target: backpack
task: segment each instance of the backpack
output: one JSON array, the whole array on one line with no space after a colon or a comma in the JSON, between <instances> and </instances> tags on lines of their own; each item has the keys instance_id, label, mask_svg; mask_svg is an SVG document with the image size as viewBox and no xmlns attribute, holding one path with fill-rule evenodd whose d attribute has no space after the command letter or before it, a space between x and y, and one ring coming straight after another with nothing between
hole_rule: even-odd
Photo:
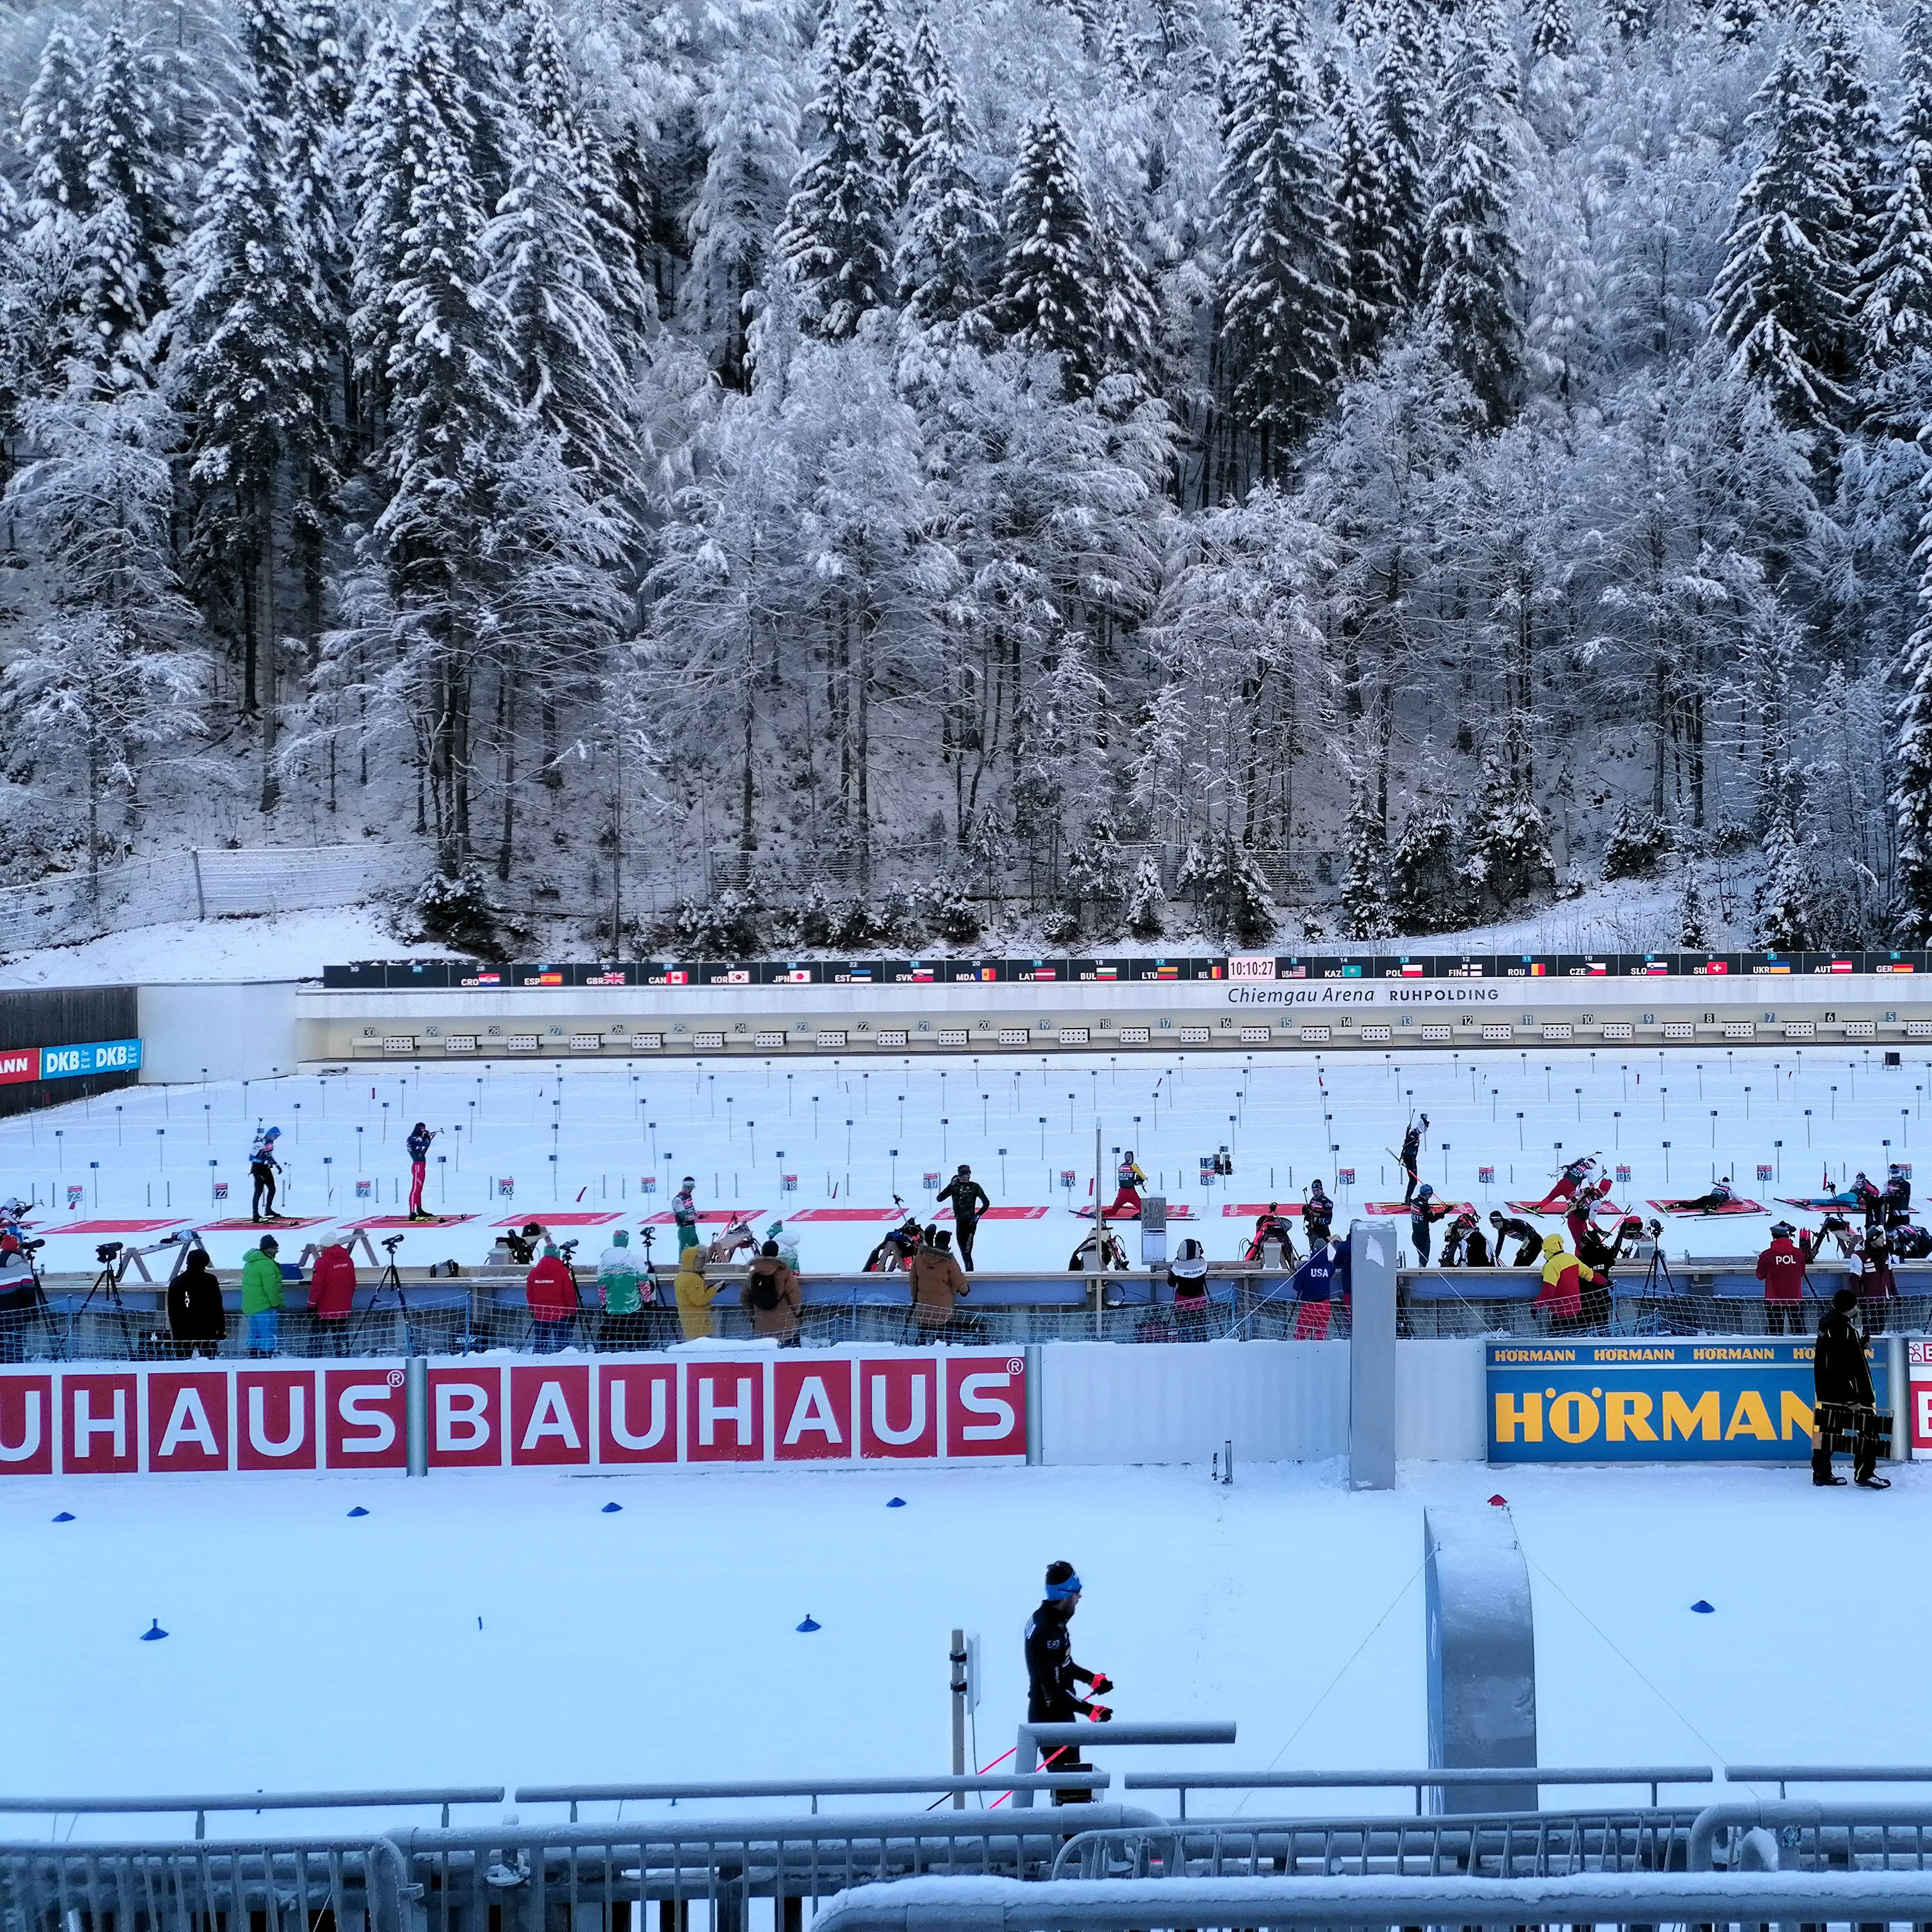
<instances>
[{"instance_id":1,"label":"backpack","mask_svg":"<svg viewBox=\"0 0 1932 1932\"><path fill-rule=\"evenodd\" d=\"M777 1272L754 1269L748 1274L746 1292L747 1298L752 1306L760 1312L770 1312L777 1308L780 1301Z\"/></svg>"}]
</instances>

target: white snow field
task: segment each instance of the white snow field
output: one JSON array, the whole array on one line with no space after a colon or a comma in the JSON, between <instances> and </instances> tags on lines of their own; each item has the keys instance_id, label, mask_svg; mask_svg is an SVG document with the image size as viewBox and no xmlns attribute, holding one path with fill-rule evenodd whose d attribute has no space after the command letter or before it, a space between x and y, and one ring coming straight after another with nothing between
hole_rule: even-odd
<instances>
[{"instance_id":1,"label":"white snow field","mask_svg":"<svg viewBox=\"0 0 1932 1932\"><path fill-rule=\"evenodd\" d=\"M982 1268L1064 1268L1079 1227L1068 1208L1090 1202L1097 1124L1109 1200L1115 1148L1133 1148L1154 1188L1189 1208L1210 1258L1231 1258L1252 1222L1223 1208L1296 1199L1318 1174L1348 1214L1402 1192L1394 1155L1412 1109L1431 1116L1422 1171L1443 1196L1488 1207L1542 1196L1559 1161L1594 1150L1632 1172L1612 1195L1619 1206L1696 1194L1724 1174L1766 1214L1666 1221L1671 1256L1755 1254L1784 1197L1913 1156L1932 1067L1922 1050L1890 1070L1872 1050L1758 1047L1682 1052L1527 1049L1438 1054L1086 1055L646 1060L458 1066L380 1064L263 1081L137 1088L0 1122L0 1191L37 1198L43 1230L82 1218L146 1220L167 1227L248 1214L248 1144L258 1125L282 1127L283 1211L328 1226L406 1207L406 1133L418 1118L436 1128L425 1205L470 1220L405 1235L404 1264L483 1258L495 1221L561 1214L611 1217L572 1227L594 1252L599 1229L667 1211L682 1175L694 1176L700 1206L773 1217L807 1210L932 1207L928 1188L967 1160L998 1205L1048 1209L1042 1218L988 1222L979 1237ZM808 1270L856 1267L879 1237L879 1222L805 1220L794 1227ZM44 1258L53 1270L90 1267L96 1233L52 1237ZM251 1239L246 1228L208 1238L217 1267L232 1267ZM1225 1144L1235 1160L1233 1179L1204 1185L1199 1162Z\"/></svg>"},{"instance_id":2,"label":"white snow field","mask_svg":"<svg viewBox=\"0 0 1932 1932\"><path fill-rule=\"evenodd\" d=\"M1103 1768L1408 1768L1426 1762L1421 1565L1424 1504L1506 1494L1530 1563L1537 1624L1540 1759L1545 1764L1924 1762L1932 1678L1915 1666L1932 1570L1932 1471L1898 1466L1889 1494L1811 1489L1803 1468L1538 1469L1406 1465L1394 1492L1350 1494L1339 1465L1244 1468L1231 1490L1185 1469L664 1472L592 1480L510 1473L398 1478L34 1482L0 1486L0 1652L14 1660L0 1724L9 1787L44 1795L338 1788L454 1782L683 1780L943 1772L948 1765L947 1632L955 1624L978 1630L985 1660L978 1762L1005 1751L1024 1706L1019 1632L1049 1559L1073 1560L1085 1584L1075 1654L1115 1678L1124 1718L1234 1718L1240 1736L1230 1748L1096 1753ZM1408 1793L1197 1794L1190 1810L1340 1812L1407 1809ZM0 1819L0 1832L38 1835L48 1821ZM213 1829L260 1829L245 1814Z\"/></svg>"}]
</instances>

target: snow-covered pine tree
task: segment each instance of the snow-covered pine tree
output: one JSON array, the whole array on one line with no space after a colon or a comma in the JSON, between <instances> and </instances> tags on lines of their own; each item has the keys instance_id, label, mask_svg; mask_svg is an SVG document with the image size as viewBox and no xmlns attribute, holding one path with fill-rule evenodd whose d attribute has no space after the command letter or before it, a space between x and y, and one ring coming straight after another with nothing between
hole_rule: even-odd
<instances>
[{"instance_id":1,"label":"snow-covered pine tree","mask_svg":"<svg viewBox=\"0 0 1932 1932\"><path fill-rule=\"evenodd\" d=\"M1902 26L1900 40L1901 104L1894 135L1889 194L1878 242L1864 268L1865 291L1861 316L1867 358L1874 367L1884 370L1919 355L1932 356L1932 0L1914 0Z\"/></svg>"},{"instance_id":2,"label":"snow-covered pine tree","mask_svg":"<svg viewBox=\"0 0 1932 1932\"><path fill-rule=\"evenodd\" d=\"M860 117L867 128L877 166L876 181L888 196L888 215L902 206L909 182L914 151L922 128L922 97L908 55L885 0L853 0L853 25L845 50L860 106Z\"/></svg>"},{"instance_id":3,"label":"snow-covered pine tree","mask_svg":"<svg viewBox=\"0 0 1932 1932\"><path fill-rule=\"evenodd\" d=\"M1426 161L1432 118L1426 31L1416 0L1391 0L1371 105L1375 152L1381 165L1381 199L1388 237L1382 246L1400 302L1406 305L1418 298L1431 202Z\"/></svg>"},{"instance_id":4,"label":"snow-covered pine tree","mask_svg":"<svg viewBox=\"0 0 1932 1932\"><path fill-rule=\"evenodd\" d=\"M911 317L925 328L952 327L969 340L984 340L991 332L982 296L998 255L998 221L967 164L973 137L970 124L928 18L922 16L915 38L914 62L923 101L920 133L911 156L902 240L894 262L901 299Z\"/></svg>"},{"instance_id":5,"label":"snow-covered pine tree","mask_svg":"<svg viewBox=\"0 0 1932 1932\"><path fill-rule=\"evenodd\" d=\"M1815 428L1842 418L1848 407L1849 346L1856 292L1856 184L1837 144L1834 115L1816 88L1813 58L1795 45L1781 54L1757 92L1750 120L1762 157L1740 194L1722 263L1713 285L1714 330L1731 350L1731 370L1764 388L1786 422Z\"/></svg>"},{"instance_id":6,"label":"snow-covered pine tree","mask_svg":"<svg viewBox=\"0 0 1932 1932\"><path fill-rule=\"evenodd\" d=\"M1400 835L1388 855L1388 899L1396 929L1408 934L1454 929L1461 911L1455 856L1456 827L1448 800L1432 796L1418 802L1408 814Z\"/></svg>"},{"instance_id":7,"label":"snow-covered pine tree","mask_svg":"<svg viewBox=\"0 0 1932 1932\"><path fill-rule=\"evenodd\" d=\"M1766 864L1766 882L1757 906L1757 937L1760 945L1785 953L1806 950L1812 943L1819 882L1794 830L1788 809L1779 801L1774 802L1771 826L1763 842Z\"/></svg>"},{"instance_id":8,"label":"snow-covered pine tree","mask_svg":"<svg viewBox=\"0 0 1932 1932\"><path fill-rule=\"evenodd\" d=\"M1645 37L1651 29L1653 17L1652 0L1605 0L1604 16L1606 24L1611 27L1622 40L1628 43Z\"/></svg>"},{"instance_id":9,"label":"snow-covered pine tree","mask_svg":"<svg viewBox=\"0 0 1932 1932\"><path fill-rule=\"evenodd\" d=\"M1915 558L1919 569L1918 618L1898 670L1905 694L1898 706L1899 731L1892 764L1890 802L1896 816L1898 837L1897 880L1902 925L1909 937L1922 944L1932 938L1932 530L1923 535Z\"/></svg>"},{"instance_id":10,"label":"snow-covered pine tree","mask_svg":"<svg viewBox=\"0 0 1932 1932\"><path fill-rule=\"evenodd\" d=\"M1668 844L1666 831L1648 806L1627 798L1619 806L1605 847L1602 875L1606 880L1648 877L1654 872Z\"/></svg>"},{"instance_id":11,"label":"snow-covered pine tree","mask_svg":"<svg viewBox=\"0 0 1932 1932\"><path fill-rule=\"evenodd\" d=\"M1336 238L1344 265L1341 286L1344 304L1340 346L1343 368L1348 370L1372 355L1397 310L1401 299L1391 256L1391 215L1382 158L1376 148L1375 124L1359 95L1345 76L1336 103L1333 123Z\"/></svg>"},{"instance_id":12,"label":"snow-covered pine tree","mask_svg":"<svg viewBox=\"0 0 1932 1932\"><path fill-rule=\"evenodd\" d=\"M1339 381L1346 310L1340 289L1348 266L1340 249L1306 58L1305 32L1298 0L1245 0L1240 55L1230 80L1222 161L1215 195L1224 249L1219 292L1234 412L1258 441L1261 474L1271 479L1306 430L1328 406Z\"/></svg>"},{"instance_id":13,"label":"snow-covered pine tree","mask_svg":"<svg viewBox=\"0 0 1932 1932\"><path fill-rule=\"evenodd\" d=\"M1467 380L1492 426L1504 422L1513 412L1520 381L1523 332L1520 314L1521 256L1508 220L1510 160L1490 82L1488 51L1475 34L1466 32L1456 44L1445 90L1442 134L1422 272L1429 315L1438 330L1445 357Z\"/></svg>"},{"instance_id":14,"label":"snow-covered pine tree","mask_svg":"<svg viewBox=\"0 0 1932 1932\"><path fill-rule=\"evenodd\" d=\"M749 385L747 333L752 293L760 280L798 167L798 105L791 76L794 42L786 11L769 0L734 0L722 23L722 44L695 106L705 169L686 220L692 238L689 270L682 290L685 319L704 344L712 366L727 386L741 389Z\"/></svg>"},{"instance_id":15,"label":"snow-covered pine tree","mask_svg":"<svg viewBox=\"0 0 1932 1932\"><path fill-rule=\"evenodd\" d=\"M1149 272L1136 245L1131 218L1120 200L1109 193L1100 210L1099 231L1104 299L1102 315L1104 366L1109 370L1144 375L1153 368L1160 320L1160 304Z\"/></svg>"},{"instance_id":16,"label":"snow-covered pine tree","mask_svg":"<svg viewBox=\"0 0 1932 1932\"><path fill-rule=\"evenodd\" d=\"M819 92L812 106L821 128L824 146L800 171L775 245L786 262L799 298L800 322L807 332L832 341L850 338L867 314L889 305L893 295L891 242L884 216L892 197L868 136L863 101L848 46L834 43L826 50Z\"/></svg>"},{"instance_id":17,"label":"snow-covered pine tree","mask_svg":"<svg viewBox=\"0 0 1932 1932\"><path fill-rule=\"evenodd\" d=\"M378 440L386 395L388 356L400 326L396 295L409 220L410 188L418 159L410 146L412 127L400 111L407 50L398 27L387 14L380 16L344 123L344 152L348 188L346 206L351 220L346 326L356 403L368 440Z\"/></svg>"},{"instance_id":18,"label":"snow-covered pine tree","mask_svg":"<svg viewBox=\"0 0 1932 1932\"><path fill-rule=\"evenodd\" d=\"M1205 846L1191 844L1177 880L1177 890L1192 900L1199 912L1218 934L1252 945L1271 937L1278 919L1268 882L1252 850L1225 824L1211 830Z\"/></svg>"},{"instance_id":19,"label":"snow-covered pine tree","mask_svg":"<svg viewBox=\"0 0 1932 1932\"><path fill-rule=\"evenodd\" d=\"M1476 891L1482 912L1492 916L1506 912L1526 897L1552 885L1555 876L1546 827L1528 790L1527 770L1520 759L1507 759L1493 748L1484 755L1477 796L1467 824L1468 856L1462 870Z\"/></svg>"},{"instance_id":20,"label":"snow-covered pine tree","mask_svg":"<svg viewBox=\"0 0 1932 1932\"><path fill-rule=\"evenodd\" d=\"M145 332L164 302L164 262L175 235L170 166L158 146L154 100L140 56L118 22L103 35L92 63L83 137L88 208L79 240L79 266L83 292L77 350L103 388L116 388L146 377L148 356Z\"/></svg>"},{"instance_id":21,"label":"snow-covered pine tree","mask_svg":"<svg viewBox=\"0 0 1932 1932\"><path fill-rule=\"evenodd\" d=\"M1164 930L1168 908L1157 856L1147 852L1138 860L1127 886L1123 917L1126 928L1134 938L1144 942L1159 938Z\"/></svg>"},{"instance_id":22,"label":"snow-covered pine tree","mask_svg":"<svg viewBox=\"0 0 1932 1932\"><path fill-rule=\"evenodd\" d=\"M1094 206L1083 182L1077 154L1056 104L1050 101L1044 116L1029 125L1006 191L1006 241L1000 291L1000 320L1017 346L1060 357L1069 392L1082 394L1091 387L1103 346L1105 246Z\"/></svg>"},{"instance_id":23,"label":"snow-covered pine tree","mask_svg":"<svg viewBox=\"0 0 1932 1932\"><path fill-rule=\"evenodd\" d=\"M1886 137L1882 120L1864 75L1863 51L1840 0L1828 0L1821 11L1817 63L1818 88L1832 118L1834 139L1846 173L1852 212L1840 249L1848 259L1861 263L1870 253L1883 218Z\"/></svg>"},{"instance_id":24,"label":"snow-covered pine tree","mask_svg":"<svg viewBox=\"0 0 1932 1932\"><path fill-rule=\"evenodd\" d=\"M1760 0L1715 0L1712 15L1723 40L1732 47L1747 46L1754 39L1757 29L1764 18L1765 9Z\"/></svg>"},{"instance_id":25,"label":"snow-covered pine tree","mask_svg":"<svg viewBox=\"0 0 1932 1932\"><path fill-rule=\"evenodd\" d=\"M1569 0L1538 0L1532 39L1531 53L1534 60L1568 60L1575 50L1575 29Z\"/></svg>"},{"instance_id":26,"label":"snow-covered pine tree","mask_svg":"<svg viewBox=\"0 0 1932 1932\"><path fill-rule=\"evenodd\" d=\"M581 478L590 494L627 502L639 484L631 370L617 339L618 318L634 321L642 292L622 293L591 228L593 208L572 83L546 0L529 0L523 92L527 116L513 158L510 188L481 236L489 297L506 322L502 347L509 379L528 429L554 442L564 464Z\"/></svg>"},{"instance_id":27,"label":"snow-covered pine tree","mask_svg":"<svg viewBox=\"0 0 1932 1932\"><path fill-rule=\"evenodd\" d=\"M86 136L88 86L86 63L68 24L56 20L44 44L36 75L22 105L20 142L28 171L21 211L31 236L63 234L70 247L72 233L90 206Z\"/></svg>"},{"instance_id":28,"label":"snow-covered pine tree","mask_svg":"<svg viewBox=\"0 0 1932 1932\"><path fill-rule=\"evenodd\" d=\"M1709 910L1696 866L1688 867L1678 909L1678 944L1685 951L1705 951L1711 948L1712 928Z\"/></svg>"},{"instance_id":29,"label":"snow-covered pine tree","mask_svg":"<svg viewBox=\"0 0 1932 1932\"><path fill-rule=\"evenodd\" d=\"M1384 828L1371 799L1358 789L1351 809L1352 830L1348 865L1341 893L1344 936L1356 940L1372 940L1388 937L1394 930L1388 899L1389 879L1388 852Z\"/></svg>"}]
</instances>

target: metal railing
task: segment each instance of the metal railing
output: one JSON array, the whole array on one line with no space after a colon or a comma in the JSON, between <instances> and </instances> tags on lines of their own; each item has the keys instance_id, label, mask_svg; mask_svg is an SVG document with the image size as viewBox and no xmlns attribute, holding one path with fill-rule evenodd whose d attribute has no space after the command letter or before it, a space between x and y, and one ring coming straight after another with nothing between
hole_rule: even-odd
<instances>
[{"instance_id":1,"label":"metal railing","mask_svg":"<svg viewBox=\"0 0 1932 1932\"><path fill-rule=\"evenodd\" d=\"M1157 1831L1099 1828L1070 1840L1055 1862L1054 1875L1096 1879L1159 1876L1451 1875L1496 1878L1540 1878L1589 1870L1636 1871L1685 1868L1690 1834L1700 1813L1688 1808L1454 1815L1408 1818L1217 1820L1165 1825Z\"/></svg>"},{"instance_id":2,"label":"metal railing","mask_svg":"<svg viewBox=\"0 0 1932 1932\"><path fill-rule=\"evenodd\" d=\"M1570 1878L1524 1881L1417 1877L1059 1881L1030 1886L994 1880L951 1894L944 1882L918 1880L873 1886L832 1900L813 1922L817 1932L1124 1932L1150 1928L1580 1926L1742 1925L1923 1923L1932 1912L1932 1876L1910 1873L1728 1874L1588 1874Z\"/></svg>"},{"instance_id":3,"label":"metal railing","mask_svg":"<svg viewBox=\"0 0 1932 1932\"><path fill-rule=\"evenodd\" d=\"M1712 1784L1715 1774L1709 1766L1633 1766L1634 1767L1448 1768L1408 1771L1135 1771L1124 1775L1123 1788L1134 1790L1173 1790L1178 1794L1178 1816L1185 1820L1190 1791L1411 1789L1418 1816L1424 1810L1423 1792L1456 1785L1532 1784L1540 1786L1648 1786L1652 1808L1658 1807L1661 1785Z\"/></svg>"},{"instance_id":4,"label":"metal railing","mask_svg":"<svg viewBox=\"0 0 1932 1932\"><path fill-rule=\"evenodd\" d=\"M1812 1766L1785 1764L1741 1764L1725 1766L1726 1781L1733 1784L1778 1783L1780 1800L1787 1796L1786 1786L1792 1783L1932 1784L1932 1766Z\"/></svg>"},{"instance_id":5,"label":"metal railing","mask_svg":"<svg viewBox=\"0 0 1932 1932\"><path fill-rule=\"evenodd\" d=\"M1707 1807L1695 1820L1687 1843L1687 1868L1694 1872L1716 1868L1720 1840L1726 1847L1724 1862L1730 1869L1834 1870L1875 1869L1932 1870L1932 1802L1829 1803L1804 1800L1732 1800Z\"/></svg>"},{"instance_id":6,"label":"metal railing","mask_svg":"<svg viewBox=\"0 0 1932 1932\"><path fill-rule=\"evenodd\" d=\"M338 1929L368 1924L370 1932L406 1932L402 1857L389 1841L290 1839L196 1844L91 1843L65 1845L0 1844L0 1914L10 1932L74 1932L74 1928L146 1928L146 1932L200 1932L214 1927L316 1927L327 1914Z\"/></svg>"},{"instance_id":7,"label":"metal railing","mask_svg":"<svg viewBox=\"0 0 1932 1932\"><path fill-rule=\"evenodd\" d=\"M127 1816L162 1814L193 1814L196 1840L205 1838L207 1814L303 1810L323 1811L432 1805L440 1808L442 1825L448 1826L452 1805L502 1803L506 1787L490 1786L395 1788L313 1792L268 1792L92 1797L54 1796L0 1797L0 1816Z\"/></svg>"},{"instance_id":8,"label":"metal railing","mask_svg":"<svg viewBox=\"0 0 1932 1932\"><path fill-rule=\"evenodd\" d=\"M814 1780L692 1782L516 1786L514 1794L517 1803L564 1803L569 1806L570 1822L578 1822L578 1806L584 1803L668 1801L676 1802L773 1797L809 1798L813 1816L818 1815L820 1799L827 1797L1005 1793L1019 1791L1101 1790L1112 1785L1111 1774L1092 1771L987 1776L943 1774L869 1779L826 1778Z\"/></svg>"}]
</instances>

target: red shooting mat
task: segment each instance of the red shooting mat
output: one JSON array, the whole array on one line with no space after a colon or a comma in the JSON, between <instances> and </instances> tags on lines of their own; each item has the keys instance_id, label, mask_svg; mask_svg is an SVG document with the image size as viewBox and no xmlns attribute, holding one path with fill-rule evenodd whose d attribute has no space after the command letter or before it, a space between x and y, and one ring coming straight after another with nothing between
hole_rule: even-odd
<instances>
[{"instance_id":1,"label":"red shooting mat","mask_svg":"<svg viewBox=\"0 0 1932 1932\"><path fill-rule=\"evenodd\" d=\"M1679 1201L1652 1200L1647 1204L1659 1212L1672 1215L1699 1218L1729 1215L1756 1215L1767 1212L1760 1204L1753 1200L1739 1199L1715 1208L1707 1209L1689 1208Z\"/></svg>"},{"instance_id":2,"label":"red shooting mat","mask_svg":"<svg viewBox=\"0 0 1932 1932\"><path fill-rule=\"evenodd\" d=\"M1168 1220L1191 1220L1195 1218L1192 1208L1188 1204L1169 1202L1166 1210ZM1114 1214L1110 1212L1106 1217L1110 1224L1116 1226L1138 1225L1141 1216L1128 1214ZM1074 1208L1070 1210L1078 1218L1091 1221L1094 1217L1094 1209L1089 1206Z\"/></svg>"},{"instance_id":3,"label":"red shooting mat","mask_svg":"<svg viewBox=\"0 0 1932 1932\"><path fill-rule=\"evenodd\" d=\"M320 1225L332 1217L325 1216L309 1217L276 1217L257 1222L248 1217L233 1217L197 1224L198 1232L244 1232L272 1233L281 1229L296 1229Z\"/></svg>"},{"instance_id":4,"label":"red shooting mat","mask_svg":"<svg viewBox=\"0 0 1932 1932\"><path fill-rule=\"evenodd\" d=\"M1272 1210L1283 1217L1300 1216L1304 1211L1303 1203L1295 1202L1276 1204L1271 1208L1268 1203L1225 1204L1221 1212L1225 1218L1257 1218Z\"/></svg>"},{"instance_id":5,"label":"red shooting mat","mask_svg":"<svg viewBox=\"0 0 1932 1932\"><path fill-rule=\"evenodd\" d=\"M177 1216L166 1219L97 1219L74 1222L44 1230L45 1234L104 1234L146 1233L188 1225Z\"/></svg>"},{"instance_id":6,"label":"red shooting mat","mask_svg":"<svg viewBox=\"0 0 1932 1932\"><path fill-rule=\"evenodd\" d=\"M1548 1218L1567 1217L1569 1210L1568 1204L1559 1203L1544 1208L1540 1202L1526 1200L1510 1200L1505 1204L1509 1210L1516 1214L1538 1215ZM1606 1199L1594 1203L1591 1210L1593 1216L1621 1216L1628 1211Z\"/></svg>"},{"instance_id":7,"label":"red shooting mat","mask_svg":"<svg viewBox=\"0 0 1932 1932\"><path fill-rule=\"evenodd\" d=\"M389 1215L360 1220L344 1224L349 1228L357 1231L386 1229L427 1228L440 1226L451 1226L477 1218L470 1214L411 1220L407 1215Z\"/></svg>"},{"instance_id":8,"label":"red shooting mat","mask_svg":"<svg viewBox=\"0 0 1932 1932\"><path fill-rule=\"evenodd\" d=\"M898 1220L903 1218L899 1210L890 1208L820 1208L799 1210L784 1217L790 1222L833 1222L850 1223Z\"/></svg>"},{"instance_id":9,"label":"red shooting mat","mask_svg":"<svg viewBox=\"0 0 1932 1932\"><path fill-rule=\"evenodd\" d=\"M528 1213L497 1222L492 1226L502 1228L520 1228L533 1220L545 1228L559 1226L585 1226L604 1225L622 1218L617 1213L550 1212L533 1210Z\"/></svg>"},{"instance_id":10,"label":"red shooting mat","mask_svg":"<svg viewBox=\"0 0 1932 1932\"><path fill-rule=\"evenodd\" d=\"M1367 1214L1379 1216L1406 1216L1412 1212L1411 1204L1398 1202L1372 1202L1363 1203L1362 1211ZM1432 1205L1442 1208L1450 1214L1459 1213L1469 1208L1472 1204L1466 1202L1444 1202L1438 1197L1432 1197Z\"/></svg>"},{"instance_id":11,"label":"red shooting mat","mask_svg":"<svg viewBox=\"0 0 1932 1932\"><path fill-rule=\"evenodd\" d=\"M978 1218L982 1220L1034 1220L1046 1217L1050 1210L1045 1207L1007 1205L992 1207L983 1211ZM953 1210L949 1206L940 1210L934 1218L938 1221L953 1219Z\"/></svg>"},{"instance_id":12,"label":"red shooting mat","mask_svg":"<svg viewBox=\"0 0 1932 1932\"><path fill-rule=\"evenodd\" d=\"M718 1224L728 1226L762 1216L767 1211L760 1208L740 1210L710 1210L700 1211L694 1218L698 1222ZM662 1211L644 1217L642 1225L656 1226L674 1225L676 1216L670 1211ZM552 1217L561 1222L568 1222L572 1218L566 1215ZM618 1217L598 1216L583 1218L598 1220Z\"/></svg>"}]
</instances>

